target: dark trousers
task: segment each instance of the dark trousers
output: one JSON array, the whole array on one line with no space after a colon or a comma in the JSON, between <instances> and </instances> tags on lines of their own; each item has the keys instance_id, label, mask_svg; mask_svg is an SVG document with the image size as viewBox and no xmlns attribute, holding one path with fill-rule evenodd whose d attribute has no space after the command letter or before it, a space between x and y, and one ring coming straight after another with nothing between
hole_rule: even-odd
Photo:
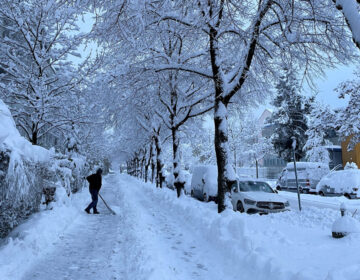
<instances>
[{"instance_id":1,"label":"dark trousers","mask_svg":"<svg viewBox=\"0 0 360 280\"><path fill-rule=\"evenodd\" d=\"M98 196L98 191L96 190L90 190L90 195L91 193L92 202L88 205L89 206L85 209L90 210L92 207L94 212L98 211L97 210L96 206L97 208Z\"/></svg>"}]
</instances>

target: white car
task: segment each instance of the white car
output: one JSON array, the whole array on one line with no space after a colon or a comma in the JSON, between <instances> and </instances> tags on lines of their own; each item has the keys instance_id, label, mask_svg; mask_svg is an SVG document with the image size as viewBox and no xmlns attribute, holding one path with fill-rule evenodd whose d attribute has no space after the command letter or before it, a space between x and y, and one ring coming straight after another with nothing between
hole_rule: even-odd
<instances>
[{"instance_id":1,"label":"white car","mask_svg":"<svg viewBox=\"0 0 360 280\"><path fill-rule=\"evenodd\" d=\"M358 193L360 186L360 169L348 169L344 170L334 171L323 177L319 182L316 187L316 191L319 195L324 196L339 196L343 195L348 198L359 198Z\"/></svg>"},{"instance_id":2,"label":"white car","mask_svg":"<svg viewBox=\"0 0 360 280\"><path fill-rule=\"evenodd\" d=\"M234 211L240 211L241 213L246 212L244 213L252 214L256 213L263 214L280 212L290 210L289 203L286 199L277 194L266 182L258 180L248 179L238 179L233 185L231 189L231 198Z\"/></svg>"}]
</instances>

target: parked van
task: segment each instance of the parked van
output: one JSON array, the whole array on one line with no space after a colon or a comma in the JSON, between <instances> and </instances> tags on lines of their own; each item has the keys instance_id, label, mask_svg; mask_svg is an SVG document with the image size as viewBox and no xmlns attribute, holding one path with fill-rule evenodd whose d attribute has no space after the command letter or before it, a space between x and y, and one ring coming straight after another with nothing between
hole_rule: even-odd
<instances>
[{"instance_id":1,"label":"parked van","mask_svg":"<svg viewBox=\"0 0 360 280\"><path fill-rule=\"evenodd\" d=\"M322 177L330 172L329 166L327 164L314 162L296 162L298 182L299 186L299 190L304 193L316 193L316 186ZM296 191L296 182L294 166L294 162L289 162L282 172L276 184L276 189L281 190Z\"/></svg>"},{"instance_id":2,"label":"parked van","mask_svg":"<svg viewBox=\"0 0 360 280\"><path fill-rule=\"evenodd\" d=\"M215 200L217 196L217 166L213 165L200 165L194 167L191 182L191 196L192 196L200 200L207 201Z\"/></svg>"}]
</instances>

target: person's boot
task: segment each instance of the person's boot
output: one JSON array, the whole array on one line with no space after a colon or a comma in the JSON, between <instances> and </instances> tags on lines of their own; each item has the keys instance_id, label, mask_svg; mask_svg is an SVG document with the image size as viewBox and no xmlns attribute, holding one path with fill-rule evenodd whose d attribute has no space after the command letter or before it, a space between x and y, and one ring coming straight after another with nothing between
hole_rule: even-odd
<instances>
[{"instance_id":1,"label":"person's boot","mask_svg":"<svg viewBox=\"0 0 360 280\"><path fill-rule=\"evenodd\" d=\"M90 210L87 208L83 210L88 214L90 214Z\"/></svg>"},{"instance_id":2,"label":"person's boot","mask_svg":"<svg viewBox=\"0 0 360 280\"><path fill-rule=\"evenodd\" d=\"M98 212L96 208L94 208L93 213L94 214L100 214L100 212Z\"/></svg>"}]
</instances>

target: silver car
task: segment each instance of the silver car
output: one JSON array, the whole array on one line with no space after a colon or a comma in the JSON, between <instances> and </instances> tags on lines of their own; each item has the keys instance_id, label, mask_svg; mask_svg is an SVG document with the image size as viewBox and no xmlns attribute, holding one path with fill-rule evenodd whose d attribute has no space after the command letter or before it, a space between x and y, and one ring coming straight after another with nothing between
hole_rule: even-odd
<instances>
[{"instance_id":1,"label":"silver car","mask_svg":"<svg viewBox=\"0 0 360 280\"><path fill-rule=\"evenodd\" d=\"M259 180L239 179L233 184L231 191L231 196L233 208L236 211L244 212L250 214L258 213L263 214L280 212L290 210L289 203L286 199L277 194L267 183Z\"/></svg>"}]
</instances>

